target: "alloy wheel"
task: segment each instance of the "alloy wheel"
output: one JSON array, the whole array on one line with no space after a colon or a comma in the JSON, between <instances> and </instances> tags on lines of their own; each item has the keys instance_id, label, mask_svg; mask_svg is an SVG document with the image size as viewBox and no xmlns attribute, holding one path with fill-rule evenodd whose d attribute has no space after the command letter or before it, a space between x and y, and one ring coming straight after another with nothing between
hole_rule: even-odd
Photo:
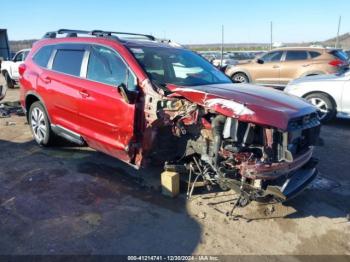
<instances>
[{"instance_id":1,"label":"alloy wheel","mask_svg":"<svg viewBox=\"0 0 350 262\"><path fill-rule=\"evenodd\" d=\"M323 99L319 98L318 98L312 97L314 98L309 98L309 102L315 106L318 110L319 119L322 120L326 117L329 112L329 108L327 104Z\"/></svg>"},{"instance_id":2,"label":"alloy wheel","mask_svg":"<svg viewBox=\"0 0 350 262\"><path fill-rule=\"evenodd\" d=\"M238 76L234 76L234 78L233 78L235 82L242 83L246 83L247 82L246 78L242 75L236 75Z\"/></svg>"},{"instance_id":3,"label":"alloy wheel","mask_svg":"<svg viewBox=\"0 0 350 262\"><path fill-rule=\"evenodd\" d=\"M46 124L44 112L40 109L41 108L36 107L32 110L31 117L31 126L35 140L40 144L41 143L44 141L47 135L47 124Z\"/></svg>"}]
</instances>

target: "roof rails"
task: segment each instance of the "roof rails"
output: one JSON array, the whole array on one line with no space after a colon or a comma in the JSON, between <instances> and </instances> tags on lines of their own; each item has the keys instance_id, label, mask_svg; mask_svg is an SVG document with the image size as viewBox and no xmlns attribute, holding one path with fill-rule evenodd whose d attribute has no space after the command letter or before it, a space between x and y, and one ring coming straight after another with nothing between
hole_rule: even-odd
<instances>
[{"instance_id":1,"label":"roof rails","mask_svg":"<svg viewBox=\"0 0 350 262\"><path fill-rule=\"evenodd\" d=\"M146 38L152 41L156 41L156 38L154 36L145 34L130 33L126 32L120 32L106 31L98 30L94 30L90 32L93 35L105 37L104 36L122 35L137 36L145 37Z\"/></svg>"},{"instance_id":2,"label":"roof rails","mask_svg":"<svg viewBox=\"0 0 350 262\"><path fill-rule=\"evenodd\" d=\"M66 37L77 37L78 34L83 34L90 35L98 37L112 37L116 39L117 40L121 40L115 35L120 35L139 36L144 37L149 40L154 41L156 41L156 38L154 36L145 34L130 33L124 32L116 32L99 30L87 31L82 30L62 29L57 30L59 31L48 32L42 37L45 38L56 38L58 34L66 34Z\"/></svg>"}]
</instances>

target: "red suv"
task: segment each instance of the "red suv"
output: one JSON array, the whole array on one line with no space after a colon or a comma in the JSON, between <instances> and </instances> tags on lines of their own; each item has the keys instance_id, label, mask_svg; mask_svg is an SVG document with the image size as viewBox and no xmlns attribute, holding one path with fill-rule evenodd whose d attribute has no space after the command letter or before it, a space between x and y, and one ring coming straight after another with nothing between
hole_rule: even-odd
<instances>
[{"instance_id":1,"label":"red suv","mask_svg":"<svg viewBox=\"0 0 350 262\"><path fill-rule=\"evenodd\" d=\"M117 32L61 30L47 33L43 39L35 43L24 64L20 67L21 103L26 112L35 141L41 146L49 146L58 135L79 144L84 144L117 158L137 168L150 164L165 164L165 169L177 171L182 175L190 174L190 180L200 180L211 186L219 185L222 189L233 189L241 194L239 205L246 205L249 201L270 198L285 200L304 189L316 176L315 161L312 157L314 145L319 135L320 125L315 108L303 100L272 89L243 84L233 84L229 78L196 53L173 44L159 42L152 36Z\"/></svg>"}]
</instances>

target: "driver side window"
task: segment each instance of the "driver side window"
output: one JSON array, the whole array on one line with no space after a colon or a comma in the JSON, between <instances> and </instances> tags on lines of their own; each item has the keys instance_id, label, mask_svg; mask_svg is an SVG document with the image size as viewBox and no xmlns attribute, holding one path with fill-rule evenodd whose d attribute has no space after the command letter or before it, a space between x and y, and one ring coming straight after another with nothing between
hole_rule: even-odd
<instances>
[{"instance_id":1,"label":"driver side window","mask_svg":"<svg viewBox=\"0 0 350 262\"><path fill-rule=\"evenodd\" d=\"M273 51L275 52L271 52L264 55L261 59L262 60L266 63L269 62L279 62L281 59L283 52L284 51Z\"/></svg>"},{"instance_id":2,"label":"driver side window","mask_svg":"<svg viewBox=\"0 0 350 262\"><path fill-rule=\"evenodd\" d=\"M107 48L100 46L92 46L89 58L88 66L87 71L87 79L106 84L118 87L123 84L130 90L135 90L136 88L135 81L134 77L124 62L115 52Z\"/></svg>"}]
</instances>

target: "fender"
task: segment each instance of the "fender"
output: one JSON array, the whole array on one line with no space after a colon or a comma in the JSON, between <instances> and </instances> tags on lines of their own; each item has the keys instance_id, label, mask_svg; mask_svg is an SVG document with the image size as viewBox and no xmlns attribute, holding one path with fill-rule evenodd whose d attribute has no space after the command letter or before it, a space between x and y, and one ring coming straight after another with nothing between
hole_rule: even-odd
<instances>
[{"instance_id":1,"label":"fender","mask_svg":"<svg viewBox=\"0 0 350 262\"><path fill-rule=\"evenodd\" d=\"M250 73L246 69L235 66L232 66L228 68L225 73L227 75L231 78L235 73L244 73L248 78L250 83L252 82L252 78Z\"/></svg>"},{"instance_id":2,"label":"fender","mask_svg":"<svg viewBox=\"0 0 350 262\"><path fill-rule=\"evenodd\" d=\"M11 61L3 61L1 64L1 72L3 75L5 71L6 72L8 73L10 78L13 79L12 70L13 72L11 64L12 66L13 62Z\"/></svg>"},{"instance_id":3,"label":"fender","mask_svg":"<svg viewBox=\"0 0 350 262\"><path fill-rule=\"evenodd\" d=\"M40 95L33 91L28 91L26 95L24 101L24 105L22 105L22 107L27 117L28 120L28 113L29 107L27 111L27 106L26 102L28 97L30 96L34 96L35 97L40 101L44 108L51 124L52 124L51 118L49 114L48 115L48 111L43 99L42 99Z\"/></svg>"}]
</instances>

